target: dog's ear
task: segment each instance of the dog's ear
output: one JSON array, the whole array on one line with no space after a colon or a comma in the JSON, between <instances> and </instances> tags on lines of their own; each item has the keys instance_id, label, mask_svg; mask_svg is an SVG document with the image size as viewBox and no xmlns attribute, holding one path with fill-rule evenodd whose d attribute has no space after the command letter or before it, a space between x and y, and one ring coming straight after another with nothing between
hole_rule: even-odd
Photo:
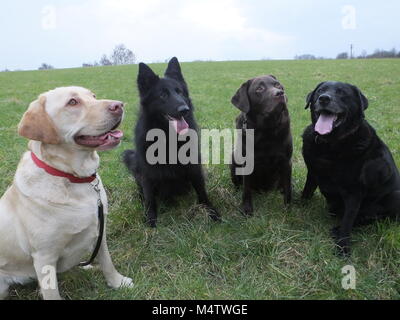
<instances>
[{"instance_id":1,"label":"dog's ear","mask_svg":"<svg viewBox=\"0 0 400 320\"><path fill-rule=\"evenodd\" d=\"M153 71L150 67L143 63L139 63L139 71L137 81L139 92L143 93L148 91L152 86L158 82L160 78Z\"/></svg>"},{"instance_id":2,"label":"dog's ear","mask_svg":"<svg viewBox=\"0 0 400 320\"><path fill-rule=\"evenodd\" d=\"M360 97L361 105L364 111L368 109L369 105L369 101L367 97L360 91L359 92Z\"/></svg>"},{"instance_id":3,"label":"dog's ear","mask_svg":"<svg viewBox=\"0 0 400 320\"><path fill-rule=\"evenodd\" d=\"M185 82L178 59L175 57L174 57L169 61L167 69L165 72L165 77L171 78L181 82Z\"/></svg>"},{"instance_id":4,"label":"dog's ear","mask_svg":"<svg viewBox=\"0 0 400 320\"><path fill-rule=\"evenodd\" d=\"M48 114L45 109L46 97L42 94L39 98L31 103L28 109L23 116L18 126L18 133L22 136L31 140L41 141L47 144L59 144L61 140L54 123Z\"/></svg>"},{"instance_id":5,"label":"dog's ear","mask_svg":"<svg viewBox=\"0 0 400 320\"><path fill-rule=\"evenodd\" d=\"M322 85L326 83L327 82L321 82L313 91L308 94L306 100L306 104L305 109L308 109L311 105L314 98L314 96L316 92Z\"/></svg>"},{"instance_id":6,"label":"dog's ear","mask_svg":"<svg viewBox=\"0 0 400 320\"><path fill-rule=\"evenodd\" d=\"M369 104L369 102L367 98L362 92L359 88L353 85L354 90L355 90L358 97L360 101L360 106L361 106L363 111L364 111L368 108Z\"/></svg>"},{"instance_id":7,"label":"dog's ear","mask_svg":"<svg viewBox=\"0 0 400 320\"><path fill-rule=\"evenodd\" d=\"M243 83L231 100L231 103L240 110L245 113L248 113L250 110L250 100L248 95L248 91L250 86L252 82L252 80L248 80L247 82Z\"/></svg>"},{"instance_id":8,"label":"dog's ear","mask_svg":"<svg viewBox=\"0 0 400 320\"><path fill-rule=\"evenodd\" d=\"M314 91L310 92L307 96L306 100L306 104L305 109L308 109L310 107L313 96L315 92L316 91Z\"/></svg>"}]
</instances>

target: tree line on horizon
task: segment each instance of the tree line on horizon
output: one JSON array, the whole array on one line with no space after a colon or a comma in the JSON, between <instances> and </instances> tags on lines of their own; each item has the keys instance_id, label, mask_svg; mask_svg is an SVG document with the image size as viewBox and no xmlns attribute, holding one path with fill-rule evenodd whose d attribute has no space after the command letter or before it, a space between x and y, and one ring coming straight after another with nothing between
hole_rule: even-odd
<instances>
[{"instance_id":1,"label":"tree line on horizon","mask_svg":"<svg viewBox=\"0 0 400 320\"><path fill-rule=\"evenodd\" d=\"M136 64L136 57L132 50L128 49L124 44L118 44L114 49L110 56L103 54L99 60L92 63L83 63L81 67L111 66L112 65L121 65ZM392 50L388 50L376 49L373 54L368 54L366 50L363 50L361 54L357 56L351 57L348 52L344 52L340 53L335 58L339 60L352 59L373 59L396 58L400 58L400 52L393 48ZM301 55L297 55L293 58L296 60L327 60L333 58L319 57L312 54L303 54ZM47 63L42 63L38 68L38 70L50 70L55 69L55 67ZM5 69L0 72L8 72L12 70Z\"/></svg>"},{"instance_id":2,"label":"tree line on horizon","mask_svg":"<svg viewBox=\"0 0 400 320\"><path fill-rule=\"evenodd\" d=\"M83 67L110 66L113 65L121 65L136 64L136 57L132 50L128 49L124 44L118 44L113 50L112 54L109 57L105 54L102 55L99 61L96 61L92 63L83 63L82 66ZM50 70L55 68L51 65L46 63L42 63L38 70Z\"/></svg>"},{"instance_id":3,"label":"tree line on horizon","mask_svg":"<svg viewBox=\"0 0 400 320\"><path fill-rule=\"evenodd\" d=\"M366 50L363 50L361 54L357 56L351 57L349 53L348 52L344 52L340 53L335 58L339 60L344 59L372 59L395 58L400 58L400 51L397 51L394 47L392 50L388 50L376 49L373 54L368 54ZM293 58L296 60L321 60L332 59L330 58L322 57L318 57L314 55L310 54L303 54L301 55L297 55Z\"/></svg>"},{"instance_id":4,"label":"tree line on horizon","mask_svg":"<svg viewBox=\"0 0 400 320\"><path fill-rule=\"evenodd\" d=\"M84 63L83 62L82 67L109 66L114 65L124 65L135 64L136 62L136 57L132 50L128 49L124 44L118 44L114 49L112 53L109 57L105 54L103 54L99 61L95 61L94 63Z\"/></svg>"}]
</instances>

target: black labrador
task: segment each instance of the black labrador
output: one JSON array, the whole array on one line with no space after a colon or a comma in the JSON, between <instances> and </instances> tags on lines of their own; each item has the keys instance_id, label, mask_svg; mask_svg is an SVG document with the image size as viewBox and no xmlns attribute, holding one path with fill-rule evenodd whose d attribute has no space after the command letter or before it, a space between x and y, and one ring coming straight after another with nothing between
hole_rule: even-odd
<instances>
[{"instance_id":1,"label":"black labrador","mask_svg":"<svg viewBox=\"0 0 400 320\"><path fill-rule=\"evenodd\" d=\"M332 233L341 255L350 255L350 235L354 226L366 224L378 218L387 217L398 218L400 211L400 176L392 155L388 148L377 135L374 129L365 118L364 113L368 106L368 100L360 90L354 85L338 82L323 82L318 85L315 90L308 95L306 108L311 108L311 116L312 124L307 127L303 135L303 156L308 169L307 181L302 195L302 199L310 199L318 186L326 200L330 213L341 217L340 226L333 229Z\"/></svg>"}]
</instances>

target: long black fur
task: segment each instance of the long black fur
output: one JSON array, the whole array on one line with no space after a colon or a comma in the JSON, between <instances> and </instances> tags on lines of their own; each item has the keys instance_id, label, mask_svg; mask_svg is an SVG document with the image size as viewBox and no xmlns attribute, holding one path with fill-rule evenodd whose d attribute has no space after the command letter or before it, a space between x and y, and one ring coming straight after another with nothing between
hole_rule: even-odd
<instances>
[{"instance_id":1,"label":"long black fur","mask_svg":"<svg viewBox=\"0 0 400 320\"><path fill-rule=\"evenodd\" d=\"M128 150L123 153L123 161L134 177L144 200L147 221L151 227L156 227L157 215L157 199L166 200L188 193L193 186L197 194L199 203L206 207L211 218L217 222L221 219L209 200L206 192L203 172L200 159L200 146L198 146L198 164L181 164L178 159L178 164L170 164L168 153L169 140L169 124L166 118L166 114L175 117L179 116L178 108L185 104L188 108L184 118L192 130L198 130L193 113L193 105L190 98L188 88L182 74L178 60L174 58L170 61L164 78L158 77L146 64L140 63L137 82L140 95L140 111L137 123L134 131L136 150ZM146 151L153 142L146 142L146 136L150 129L162 129L166 135L167 164L150 164L146 159ZM178 142L178 150L181 145L186 142Z\"/></svg>"}]
</instances>

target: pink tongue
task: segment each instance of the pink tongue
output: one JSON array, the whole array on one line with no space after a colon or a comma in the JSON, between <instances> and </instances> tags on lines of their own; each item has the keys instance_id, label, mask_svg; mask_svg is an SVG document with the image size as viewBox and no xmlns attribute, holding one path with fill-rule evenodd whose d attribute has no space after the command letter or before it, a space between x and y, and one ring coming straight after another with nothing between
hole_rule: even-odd
<instances>
[{"instance_id":1,"label":"pink tongue","mask_svg":"<svg viewBox=\"0 0 400 320\"><path fill-rule=\"evenodd\" d=\"M327 115L321 114L315 126L315 131L321 135L325 135L331 133L333 129L333 124L336 119L336 116L334 115Z\"/></svg>"},{"instance_id":2,"label":"pink tongue","mask_svg":"<svg viewBox=\"0 0 400 320\"><path fill-rule=\"evenodd\" d=\"M188 124L183 117L180 120L174 119L171 121L176 132L180 135L184 135L188 132L189 128L189 126Z\"/></svg>"},{"instance_id":3,"label":"pink tongue","mask_svg":"<svg viewBox=\"0 0 400 320\"><path fill-rule=\"evenodd\" d=\"M110 132L109 132L103 135L104 136L100 136L97 138L101 140L105 140L109 137L107 136L111 136L117 139L121 139L123 136L123 132L119 130L114 131Z\"/></svg>"},{"instance_id":4,"label":"pink tongue","mask_svg":"<svg viewBox=\"0 0 400 320\"><path fill-rule=\"evenodd\" d=\"M109 133L111 136L117 139L121 139L123 136L123 132L119 130L115 130L117 131L113 131Z\"/></svg>"}]
</instances>

